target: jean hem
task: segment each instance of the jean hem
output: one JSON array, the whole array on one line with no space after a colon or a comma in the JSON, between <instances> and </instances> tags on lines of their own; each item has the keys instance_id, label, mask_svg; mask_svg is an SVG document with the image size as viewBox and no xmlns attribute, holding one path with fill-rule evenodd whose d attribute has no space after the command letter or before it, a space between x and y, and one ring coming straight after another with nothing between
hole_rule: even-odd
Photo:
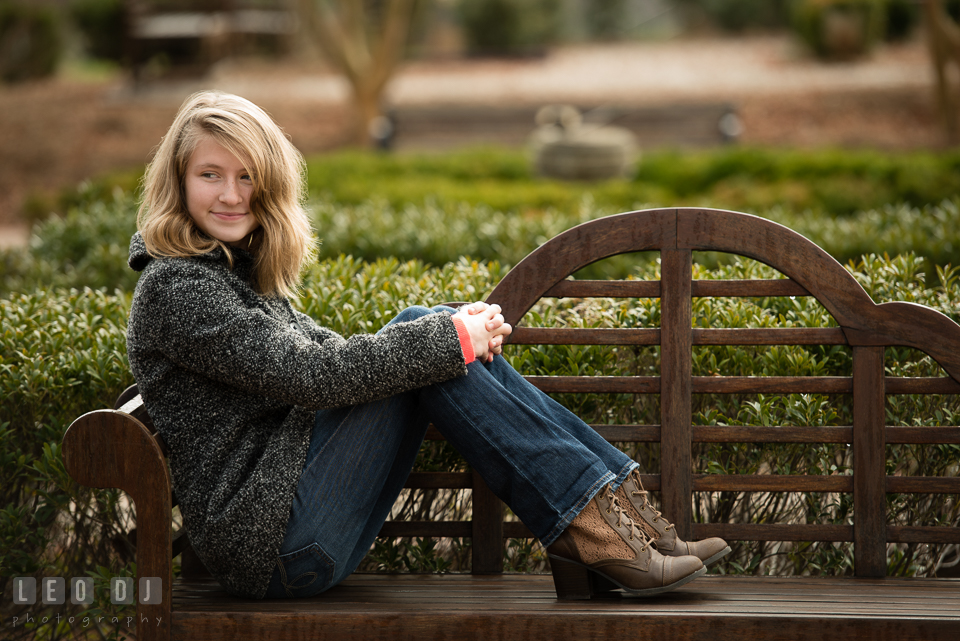
<instances>
[{"instance_id":1,"label":"jean hem","mask_svg":"<svg viewBox=\"0 0 960 641\"><path fill-rule=\"evenodd\" d=\"M547 547L552 544L594 497L598 493L608 484L612 482L615 478L612 472L608 471L591 486L574 506L564 514L548 535L540 539L541 545Z\"/></svg>"},{"instance_id":2,"label":"jean hem","mask_svg":"<svg viewBox=\"0 0 960 641\"><path fill-rule=\"evenodd\" d=\"M611 482L611 489L616 491L625 480L628 475L634 470L639 468L639 464L632 460L625 465L616 477L614 481Z\"/></svg>"}]
</instances>

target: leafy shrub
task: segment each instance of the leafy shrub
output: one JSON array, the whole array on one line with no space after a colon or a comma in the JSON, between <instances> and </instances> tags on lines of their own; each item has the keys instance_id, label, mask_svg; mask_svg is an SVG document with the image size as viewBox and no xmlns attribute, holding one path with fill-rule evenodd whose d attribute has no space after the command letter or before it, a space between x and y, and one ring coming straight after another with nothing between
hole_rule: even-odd
<instances>
[{"instance_id":1,"label":"leafy shrub","mask_svg":"<svg viewBox=\"0 0 960 641\"><path fill-rule=\"evenodd\" d=\"M602 215L655 206L709 206L755 213L779 222L812 239L842 262L873 251L914 252L929 259L928 274L934 276L933 265L960 264L960 219L955 198L960 191L960 157L957 153L893 155L832 150L809 152L733 148L692 154L661 152L647 156L635 179L581 184L534 179L521 152L477 149L451 154L379 155L346 151L309 160L311 211L325 258L344 253L368 260L389 256L441 265L465 256L514 264L548 238L576 224ZM135 228L136 203L131 195L140 173L127 172L83 183L79 189L60 196L66 214L37 224L30 248L0 252L0 292L29 291L38 286L132 288L137 276L125 267L129 238ZM594 276L622 276L631 272L637 260L622 258L591 269Z\"/></svg>"},{"instance_id":2,"label":"leafy shrub","mask_svg":"<svg viewBox=\"0 0 960 641\"><path fill-rule=\"evenodd\" d=\"M65 428L84 412L112 406L117 394L133 382L126 359L125 330L131 294L88 289L42 289L29 294L12 294L0 301L0 478L5 479L0 488L0 574L4 576L79 576L134 575L132 550L126 535L136 518L127 500L116 491L96 491L78 486L66 475L59 448ZM422 263L386 259L371 263L342 257L314 265L305 276L300 308L319 317L325 325L345 334L376 331L403 307L416 302L431 305L453 300L477 300L485 297L505 272L498 264L463 261L440 268L429 268ZM443 465L450 456L439 443L436 452L420 466ZM0 606L5 622L14 603L5 598ZM33 638L35 629L25 628L23 638ZM39 620L36 606L30 612Z\"/></svg>"},{"instance_id":3,"label":"leafy shrub","mask_svg":"<svg viewBox=\"0 0 960 641\"><path fill-rule=\"evenodd\" d=\"M315 200L310 207L324 258L345 254L370 261L390 256L405 260L415 259L439 266L467 255L480 260L497 260L512 266L546 240L579 223L616 211L598 208L587 198L571 211L549 209L534 215L521 215L480 205L442 203L433 200L397 207L377 198L357 205L343 205L327 200ZM135 229L136 204L130 196L117 191L106 201L96 200L71 210L62 218L54 217L36 225L30 247L0 251L0 292L30 291L37 287L115 287L132 291L137 275L126 267L129 239ZM952 199L935 206L916 207L890 205L841 218L777 207L760 212L763 216L780 223L813 240L842 263L881 249L891 254L914 252L928 260L928 275L935 276L935 265L960 264L960 202ZM626 255L587 268L583 275L595 277L623 277L635 270L637 259Z\"/></svg>"},{"instance_id":4,"label":"leafy shrub","mask_svg":"<svg viewBox=\"0 0 960 641\"><path fill-rule=\"evenodd\" d=\"M136 519L125 500L115 492L81 489L65 475L58 446L68 422L87 411L107 406L131 380L125 357L124 331L129 293L58 289L0 298L0 468L5 479L3 511L0 515L0 561L4 574L62 576L133 572L125 533ZM484 298L507 270L499 264L462 260L437 268L420 262L383 259L371 263L344 256L319 262L306 273L299 308L342 334L377 331L403 306ZM694 416L696 424L849 425L849 402L821 395L730 397L717 395L695 398ZM694 374L787 375L850 375L850 352L831 346L760 347L698 347L694 355ZM841 445L697 445L696 471L708 473L766 471L842 475L850 470L849 452ZM764 499L737 493L700 496L694 513L702 521L849 523L849 497L808 494L774 495ZM657 374L659 353L652 347L571 346L509 346L505 354L523 374ZM929 305L960 319L960 270L941 269L939 286L927 286L920 257L889 258L872 255L848 266L870 294L881 300L907 300ZM835 322L820 306L804 298L698 299L694 308L697 327L831 326ZM657 300L563 299L542 301L525 320L526 325L651 327L660 323ZM850 567L849 546L743 543L722 567L724 572L842 573ZM469 543L457 540L432 541L382 540L364 564L369 569L455 570L469 567ZM658 423L657 398L630 395L558 395L560 401L592 423ZM960 519L953 497L934 495L919 497L888 496L889 519L896 524L956 524ZM892 396L887 406L889 424L950 424L960 421L960 404L955 396L932 399ZM398 518L466 518L470 512L469 497L458 491L409 491L393 510ZM956 475L957 446L909 447L892 448L888 467L913 474ZM891 573L928 574L945 551L941 546L891 545ZM737 261L712 270L698 266L696 278L758 278L775 276L771 269L750 261ZM937 375L936 365L911 350L889 350L890 374ZM466 469L465 463L446 443L427 443L417 464L418 469ZM517 570L543 569L543 558L529 541L511 541L507 561ZM658 470L658 447L642 444L623 446L648 471ZM657 278L658 262L648 260L635 272L638 278Z\"/></svg>"},{"instance_id":5,"label":"leafy shrub","mask_svg":"<svg viewBox=\"0 0 960 641\"><path fill-rule=\"evenodd\" d=\"M347 150L308 158L309 191L315 199L348 206L381 200L398 209L430 201L446 209L467 204L527 217L536 217L550 211L575 216L585 205L612 213L652 206L710 206L759 214L774 207L817 215L845 216L897 202L919 207L936 204L960 194L960 151L886 153L868 150L781 150L757 148L728 147L694 152L659 150L645 154L633 178L593 182L562 182L534 177L524 151L482 147L444 154L417 153L381 154ZM97 200L110 201L115 190L135 192L142 171L114 172L61 195L56 210L62 214Z\"/></svg>"},{"instance_id":6,"label":"leafy shrub","mask_svg":"<svg viewBox=\"0 0 960 641\"><path fill-rule=\"evenodd\" d=\"M792 19L795 30L803 42L817 55L826 59L849 59L863 54L870 50L885 34L886 0L795 0Z\"/></svg>"},{"instance_id":7,"label":"leafy shrub","mask_svg":"<svg viewBox=\"0 0 960 641\"><path fill-rule=\"evenodd\" d=\"M0 292L28 292L40 287L84 287L132 290L136 282L137 274L128 268L126 263L130 238L136 230L136 204L130 196L117 190L106 200L94 199L79 207L71 208L64 217L51 217L35 225L29 247L0 251Z\"/></svg>"},{"instance_id":8,"label":"leafy shrub","mask_svg":"<svg viewBox=\"0 0 960 641\"><path fill-rule=\"evenodd\" d=\"M558 182L534 177L524 155L516 151L477 149L451 154L401 154L388 156L349 152L313 157L308 161L310 193L339 204L360 204L376 196L397 208L431 199L443 207L457 207L463 203L486 206L512 214L535 216L552 209L571 215L587 202L610 213L635 209L644 204L663 206L700 205L757 213L778 206L798 212L809 210L818 215L844 216L898 202L919 206L939 203L960 193L960 156L957 152L888 154L872 151L829 150L805 151L731 147L694 153L659 150L645 155L633 179L585 183Z\"/></svg>"},{"instance_id":9,"label":"leafy shrub","mask_svg":"<svg viewBox=\"0 0 960 641\"><path fill-rule=\"evenodd\" d=\"M123 536L132 519L127 505L117 491L90 490L74 483L64 469L60 448L63 433L72 420L90 410L110 406L121 390L133 382L127 366L124 335L129 296L89 290L42 290L29 294L16 294L0 301L0 476L5 480L0 486L0 575L7 576L85 576L99 565L111 568L111 572L133 576L131 549ZM5 622L18 615L12 600L4 599L0 608ZM21 627L9 633L32 638L37 629Z\"/></svg>"}]
</instances>

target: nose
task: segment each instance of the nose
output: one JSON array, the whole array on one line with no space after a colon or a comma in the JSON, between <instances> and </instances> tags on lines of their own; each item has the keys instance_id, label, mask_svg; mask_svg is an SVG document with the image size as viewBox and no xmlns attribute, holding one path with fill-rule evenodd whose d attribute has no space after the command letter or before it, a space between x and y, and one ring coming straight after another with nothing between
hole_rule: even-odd
<instances>
[{"instance_id":1,"label":"nose","mask_svg":"<svg viewBox=\"0 0 960 641\"><path fill-rule=\"evenodd\" d=\"M220 202L229 205L236 205L242 203L243 196L238 184L237 184L236 180L227 180L219 197Z\"/></svg>"}]
</instances>

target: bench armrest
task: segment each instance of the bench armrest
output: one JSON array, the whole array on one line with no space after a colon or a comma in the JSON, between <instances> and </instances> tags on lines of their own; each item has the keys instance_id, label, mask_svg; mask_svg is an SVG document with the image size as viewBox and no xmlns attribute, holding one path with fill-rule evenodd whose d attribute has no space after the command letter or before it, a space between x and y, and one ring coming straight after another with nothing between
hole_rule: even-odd
<instances>
[{"instance_id":1,"label":"bench armrest","mask_svg":"<svg viewBox=\"0 0 960 641\"><path fill-rule=\"evenodd\" d=\"M171 620L172 572L171 548L172 544L171 483L166 461L160 447L144 424L126 412L114 410L98 410L82 415L71 424L63 437L63 455L65 468L74 480L83 485L98 488L119 488L128 494L135 503L138 527L136 558L138 586L140 577L160 577L162 581L162 598L160 604L144 604L137 602L137 638L141 641L151 641L170 638Z\"/></svg>"}]
</instances>

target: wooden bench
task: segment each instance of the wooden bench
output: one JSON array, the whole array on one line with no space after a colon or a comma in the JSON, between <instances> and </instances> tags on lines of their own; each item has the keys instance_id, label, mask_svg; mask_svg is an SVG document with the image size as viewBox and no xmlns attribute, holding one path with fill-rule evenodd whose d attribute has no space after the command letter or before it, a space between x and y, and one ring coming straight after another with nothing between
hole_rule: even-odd
<instances>
[{"instance_id":1,"label":"wooden bench","mask_svg":"<svg viewBox=\"0 0 960 641\"><path fill-rule=\"evenodd\" d=\"M145 67L155 55L162 54L168 64L183 71L202 73L222 58L253 49L255 44L272 49L281 49L285 39L289 39L296 30L296 19L291 12L250 0L126 0L124 18L126 29L124 36L125 53L136 80L140 80Z\"/></svg>"},{"instance_id":2,"label":"wooden bench","mask_svg":"<svg viewBox=\"0 0 960 641\"><path fill-rule=\"evenodd\" d=\"M536 114L542 105L498 106L447 105L435 106L409 105L391 108L390 115L394 130L391 145L398 149L442 149L468 144L521 146L527 143L535 127ZM657 105L614 105L579 104L574 106L584 114L585 123L593 125L611 125L627 129L635 135L641 148L712 147L737 141L741 128L735 107L728 103L676 103Z\"/></svg>"},{"instance_id":3,"label":"wooden bench","mask_svg":"<svg viewBox=\"0 0 960 641\"><path fill-rule=\"evenodd\" d=\"M545 639L566 638L843 639L960 639L960 580L886 578L888 542L960 543L960 528L888 525L886 493L960 493L960 478L886 475L887 443L960 443L960 426L928 427L885 425L885 396L891 394L960 394L960 326L939 312L911 303L875 304L849 273L816 245L780 225L747 214L705 209L657 209L606 217L572 228L532 252L503 279L487 300L501 305L514 329L512 344L539 344L660 346L660 376L612 377L530 377L546 391L660 394L661 423L657 425L597 426L608 440L660 443L660 473L643 476L648 490L660 490L663 508L683 537L723 536L729 540L852 542L855 552L855 577L707 576L655 599L597 599L587 602L558 602L549 575L502 575L503 538L530 536L523 524L504 520L502 506L471 473L414 474L409 486L474 488L472 522L386 523L384 536L473 536L473 573L444 575L354 575L332 590L311 599L251 601L229 597L197 564L183 538L172 532L170 479L162 445L134 391L121 398L119 410L97 410L76 419L63 438L64 459L69 473L84 486L123 488L137 505L137 575L164 577L162 604L138 606L138 639L318 638ZM853 475L694 475L693 444L705 442L768 443L846 443L853 449ZM693 394L839 394L852 399L853 419L851 426L694 426L691 411ZM852 377L776 377L692 376L692 355L695 345L849 345L853 360ZM694 523L691 504L696 493L726 491L852 493L854 524ZM814 296L839 323L833 328L696 329L691 321L694 297ZM659 298L660 328L596 329L524 327L524 315L543 297L600 297ZM779 280L697 281L692 278L692 251L726 252L764 262L788 277ZM586 281L567 278L584 266L614 254L658 250L662 261L660 281ZM948 374L931 378L898 378L885 375L885 346L908 346L927 352ZM182 551L182 577L172 582L171 558Z\"/></svg>"}]
</instances>

